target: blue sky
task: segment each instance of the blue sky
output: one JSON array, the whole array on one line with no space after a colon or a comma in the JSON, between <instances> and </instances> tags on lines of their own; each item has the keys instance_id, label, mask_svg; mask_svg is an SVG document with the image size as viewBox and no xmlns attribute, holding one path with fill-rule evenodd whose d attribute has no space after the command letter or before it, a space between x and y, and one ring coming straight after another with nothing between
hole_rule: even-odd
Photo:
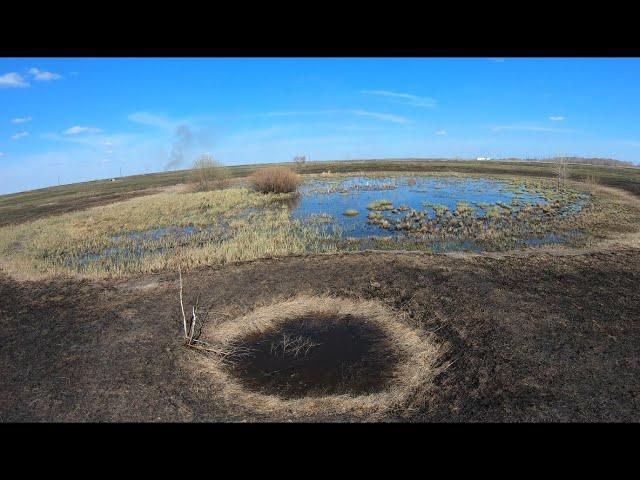
<instances>
[{"instance_id":1,"label":"blue sky","mask_svg":"<svg viewBox=\"0 0 640 480\"><path fill-rule=\"evenodd\" d=\"M158 171L189 166L198 154L209 153L227 165L291 160L296 155L307 155L313 160L404 157L538 157L563 155L607 157L640 163L640 59L484 58L425 59L405 58L240 58L234 59L0 58L0 194L65 183Z\"/></svg>"}]
</instances>

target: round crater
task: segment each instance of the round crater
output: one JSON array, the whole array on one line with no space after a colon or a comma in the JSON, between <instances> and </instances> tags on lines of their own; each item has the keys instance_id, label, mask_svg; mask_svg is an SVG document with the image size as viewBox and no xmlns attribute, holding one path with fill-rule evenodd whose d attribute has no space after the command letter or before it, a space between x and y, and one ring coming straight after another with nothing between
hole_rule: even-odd
<instances>
[{"instance_id":1,"label":"round crater","mask_svg":"<svg viewBox=\"0 0 640 480\"><path fill-rule=\"evenodd\" d=\"M409 324L403 316L377 301L318 296L301 295L292 299L257 308L246 315L215 325L206 325L201 338L221 352L228 352L223 356L197 356L199 363L216 385L217 400L247 410L280 419L319 416L347 415L368 420L383 418L390 412L410 411L416 402L422 405L429 398L434 378L442 368L438 361L443 349L434 343L432 336Z\"/></svg>"},{"instance_id":2,"label":"round crater","mask_svg":"<svg viewBox=\"0 0 640 480\"><path fill-rule=\"evenodd\" d=\"M382 329L373 322L349 315L343 316L330 316L319 314L295 318L278 328L263 334L252 334L239 342L240 350L246 353L228 367L229 371L238 378L245 387L255 391L284 398L296 398L337 394L359 395L383 391L392 381L399 355Z\"/></svg>"}]
</instances>

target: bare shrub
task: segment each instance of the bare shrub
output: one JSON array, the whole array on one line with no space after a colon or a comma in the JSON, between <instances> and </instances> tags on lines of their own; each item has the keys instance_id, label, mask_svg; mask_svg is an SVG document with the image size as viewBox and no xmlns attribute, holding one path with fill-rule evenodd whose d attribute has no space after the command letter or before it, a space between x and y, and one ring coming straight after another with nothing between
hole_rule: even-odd
<instances>
[{"instance_id":1,"label":"bare shrub","mask_svg":"<svg viewBox=\"0 0 640 480\"><path fill-rule=\"evenodd\" d=\"M264 193L288 193L296 191L300 182L299 175L291 169L283 166L272 166L260 169L252 174L249 180L255 190Z\"/></svg>"},{"instance_id":2,"label":"bare shrub","mask_svg":"<svg viewBox=\"0 0 640 480\"><path fill-rule=\"evenodd\" d=\"M300 172L306 163L308 157L304 156L295 156L294 158L294 162L296 166L296 171Z\"/></svg>"},{"instance_id":3,"label":"bare shrub","mask_svg":"<svg viewBox=\"0 0 640 480\"><path fill-rule=\"evenodd\" d=\"M190 175L190 181L195 191L205 191L221 189L229 185L229 175L227 169L220 163L216 161L209 155L202 155L194 161Z\"/></svg>"},{"instance_id":4,"label":"bare shrub","mask_svg":"<svg viewBox=\"0 0 640 480\"><path fill-rule=\"evenodd\" d=\"M558 190L562 184L563 187L568 177L568 159L565 157L559 157L556 161L556 166L555 168L557 176L557 184Z\"/></svg>"},{"instance_id":5,"label":"bare shrub","mask_svg":"<svg viewBox=\"0 0 640 480\"><path fill-rule=\"evenodd\" d=\"M589 173L583 178L583 182L590 186L597 186L599 183L598 177L593 173Z\"/></svg>"}]
</instances>

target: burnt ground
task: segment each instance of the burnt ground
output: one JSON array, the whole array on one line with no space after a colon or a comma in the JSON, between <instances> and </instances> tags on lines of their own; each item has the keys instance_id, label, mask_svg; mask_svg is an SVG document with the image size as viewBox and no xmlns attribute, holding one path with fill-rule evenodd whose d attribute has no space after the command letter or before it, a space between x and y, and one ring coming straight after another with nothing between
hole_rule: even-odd
<instances>
[{"instance_id":1,"label":"burnt ground","mask_svg":"<svg viewBox=\"0 0 640 480\"><path fill-rule=\"evenodd\" d=\"M457 257L416 253L361 253L272 259L189 272L184 276L185 304L194 304L197 296L209 322L246 313L250 308L300 293L325 294L378 300L409 315L411 322L433 332L435 340L450 347L441 361L452 365L436 378L437 387L418 412L391 420L430 421L640 421L640 249L569 256L534 255L523 257ZM204 421L279 420L232 409L215 399L217 386L195 366L194 351L182 347L176 274L164 274L117 282L98 282L62 280L19 283L0 273L0 421ZM304 420L351 420L325 417Z\"/></svg>"}]
</instances>

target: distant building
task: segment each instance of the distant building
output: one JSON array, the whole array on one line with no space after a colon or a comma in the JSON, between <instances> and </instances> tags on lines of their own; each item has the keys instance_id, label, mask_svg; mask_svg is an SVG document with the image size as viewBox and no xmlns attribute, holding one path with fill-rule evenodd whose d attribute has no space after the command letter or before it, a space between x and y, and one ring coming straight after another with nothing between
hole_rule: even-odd
<instances>
[{"instance_id":1,"label":"distant building","mask_svg":"<svg viewBox=\"0 0 640 480\"><path fill-rule=\"evenodd\" d=\"M491 160L491 157L477 157L476 161L487 161Z\"/></svg>"}]
</instances>

